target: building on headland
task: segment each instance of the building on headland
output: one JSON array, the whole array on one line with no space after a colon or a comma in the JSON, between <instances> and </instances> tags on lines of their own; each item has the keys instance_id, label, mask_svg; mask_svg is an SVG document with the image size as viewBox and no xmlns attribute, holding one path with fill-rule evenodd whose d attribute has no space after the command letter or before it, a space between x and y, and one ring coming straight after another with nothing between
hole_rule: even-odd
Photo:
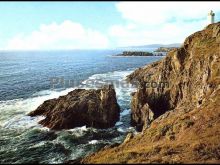
<instances>
[{"instance_id":1,"label":"building on headland","mask_svg":"<svg viewBox=\"0 0 220 165\"><path fill-rule=\"evenodd\" d=\"M210 24L214 23L215 19L214 21L215 13L211 10L208 14L208 24Z\"/></svg>"}]
</instances>

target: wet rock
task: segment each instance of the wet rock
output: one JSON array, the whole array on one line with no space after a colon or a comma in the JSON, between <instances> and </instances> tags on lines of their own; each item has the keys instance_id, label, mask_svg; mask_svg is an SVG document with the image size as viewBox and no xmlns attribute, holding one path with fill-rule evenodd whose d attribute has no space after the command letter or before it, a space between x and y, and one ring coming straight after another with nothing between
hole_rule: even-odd
<instances>
[{"instance_id":1,"label":"wet rock","mask_svg":"<svg viewBox=\"0 0 220 165\"><path fill-rule=\"evenodd\" d=\"M28 115L32 116L36 116L41 115L46 117L42 120L39 123L49 128L56 130L65 129L69 129L86 125L87 127L102 128L109 128L114 126L119 119L120 115L120 108L117 102L116 95L113 85L107 85L100 89L96 89L98 90L92 89L88 90L84 89L76 89L70 92L66 96L61 96L57 99L52 99L46 101L35 110L28 114Z\"/></svg>"}]
</instances>

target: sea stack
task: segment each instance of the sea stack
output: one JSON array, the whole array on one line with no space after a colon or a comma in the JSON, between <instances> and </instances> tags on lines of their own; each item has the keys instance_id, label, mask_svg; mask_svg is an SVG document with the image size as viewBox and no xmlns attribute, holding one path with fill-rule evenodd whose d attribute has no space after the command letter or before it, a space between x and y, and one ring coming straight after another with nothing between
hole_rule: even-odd
<instances>
[{"instance_id":1,"label":"sea stack","mask_svg":"<svg viewBox=\"0 0 220 165\"><path fill-rule=\"evenodd\" d=\"M33 116L31 117L41 115L46 117L42 120L39 123L45 126L54 130L67 129L83 126L98 128L102 128L101 129L113 127L119 119L120 115L120 108L117 102L116 95L113 85L105 85L100 89L94 90L96 89L88 89L90 90L82 89L76 89L70 92L66 96L61 96L56 99L47 100L35 110L29 113L28 115Z\"/></svg>"}]
</instances>

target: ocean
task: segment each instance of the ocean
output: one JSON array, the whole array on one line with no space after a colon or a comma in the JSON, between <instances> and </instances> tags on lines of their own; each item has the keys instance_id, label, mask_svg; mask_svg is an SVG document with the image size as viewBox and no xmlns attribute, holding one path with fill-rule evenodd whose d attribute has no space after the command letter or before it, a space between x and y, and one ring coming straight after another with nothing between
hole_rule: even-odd
<instances>
[{"instance_id":1,"label":"ocean","mask_svg":"<svg viewBox=\"0 0 220 165\"><path fill-rule=\"evenodd\" d=\"M123 50L69 50L67 51L4 51L0 52L0 136L0 163L61 163L81 157L96 151L104 146L115 143L121 143L128 132L135 132L134 128L130 127L130 94L136 89L131 85L126 83L125 77L134 71L135 69L163 58L154 56L148 57L113 57L113 55L123 52ZM29 117L26 114L35 109L46 100L59 97L66 94L72 90L78 88L97 88L97 84L105 84L110 82L117 82L124 85L115 85L117 99L121 109L120 117L120 121L116 123L115 127L107 129L100 129L88 128L84 126L68 130L56 131L52 131L38 124L38 122L44 116L34 117ZM154 49L146 49L151 52Z\"/></svg>"}]
</instances>

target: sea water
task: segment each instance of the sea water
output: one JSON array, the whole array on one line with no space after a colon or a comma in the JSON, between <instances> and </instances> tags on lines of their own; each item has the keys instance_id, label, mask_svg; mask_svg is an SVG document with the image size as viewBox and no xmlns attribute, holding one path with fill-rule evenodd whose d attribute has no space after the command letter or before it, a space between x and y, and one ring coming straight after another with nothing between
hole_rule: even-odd
<instances>
[{"instance_id":1,"label":"sea water","mask_svg":"<svg viewBox=\"0 0 220 165\"><path fill-rule=\"evenodd\" d=\"M131 92L135 91L135 87L127 83L124 78L137 68L161 59L162 57L113 57L113 55L123 52L120 50L73 50L71 51L22 51L0 52L0 163L60 163L82 157L96 151L104 146L115 143L121 143L125 137L126 133L134 130L130 125L130 108ZM100 129L88 128L84 126L68 130L54 131L37 124L44 116L32 117L26 115L35 109L46 100L59 97L77 88L97 88L96 84L105 84L110 82L120 82L115 85L117 99L121 109L120 117L120 121L116 123L115 127L107 129ZM73 81L76 83L67 84L63 84L57 81L55 85L53 80L63 80L66 82Z\"/></svg>"}]
</instances>

